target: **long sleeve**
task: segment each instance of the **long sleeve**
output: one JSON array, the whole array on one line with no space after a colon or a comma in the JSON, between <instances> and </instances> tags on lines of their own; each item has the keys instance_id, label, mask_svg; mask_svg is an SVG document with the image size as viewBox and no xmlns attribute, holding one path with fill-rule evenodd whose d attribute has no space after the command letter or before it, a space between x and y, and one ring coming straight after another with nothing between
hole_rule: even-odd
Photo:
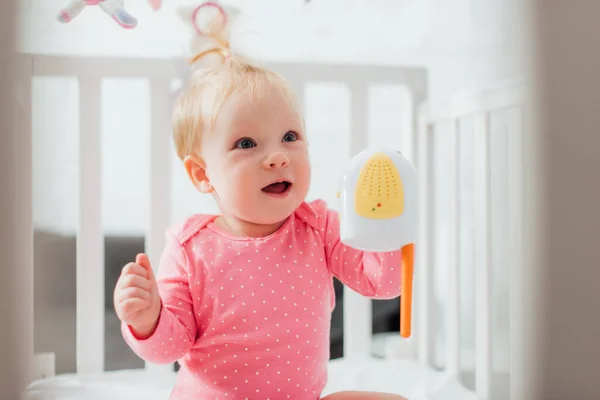
<instances>
[{"instance_id":1,"label":"long sleeve","mask_svg":"<svg viewBox=\"0 0 600 400\"><path fill-rule=\"evenodd\" d=\"M168 232L166 236L166 245L160 261L156 277L162 304L158 325L151 336L142 340L135 337L129 327L123 323L121 328L124 339L138 356L148 362L159 364L168 364L178 360L188 353L195 341L197 332L197 325L194 315L189 282L188 264L184 250L174 235Z\"/></svg>"},{"instance_id":2,"label":"long sleeve","mask_svg":"<svg viewBox=\"0 0 600 400\"><path fill-rule=\"evenodd\" d=\"M338 213L327 208L325 202L318 200L312 203L319 216L321 234L324 238L327 264L332 274L343 283L355 291L365 296L377 299L391 299L399 296L401 291L401 251L389 252L366 252L355 249L344 244L340 240L340 223Z\"/></svg>"}]
</instances>

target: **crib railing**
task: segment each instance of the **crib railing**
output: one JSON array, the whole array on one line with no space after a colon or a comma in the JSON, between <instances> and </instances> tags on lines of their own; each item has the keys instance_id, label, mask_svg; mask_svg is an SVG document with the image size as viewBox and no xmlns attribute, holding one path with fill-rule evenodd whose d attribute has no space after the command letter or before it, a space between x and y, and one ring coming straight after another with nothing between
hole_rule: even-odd
<instances>
[{"instance_id":1,"label":"crib railing","mask_svg":"<svg viewBox=\"0 0 600 400\"><path fill-rule=\"evenodd\" d=\"M428 104L421 108L419 119L417 163L420 175L420 229L418 258L415 279L418 293L415 305L418 309L418 359L424 364L442 367L450 376L460 379L465 368L475 375L475 391L479 399L488 399L492 396L494 372L500 371L509 375L509 363L493 368L492 283L492 256L498 256L499 241L505 240L505 246L500 250L510 255L505 266L509 294L510 338L514 340L514 316L519 306L521 193L520 189L521 165L520 141L523 131L524 105L524 85L518 81L500 85L495 89L455 97L448 101L437 104ZM470 351L461 351L461 322L460 297L468 288L460 288L460 267L467 261L467 257L473 257L475 342L474 360L461 360ZM492 171L502 167L507 176L505 184L509 189L506 208L500 210L492 210ZM492 214L498 211L508 220L505 238L492 237ZM436 312L435 278L445 274L446 292L442 299L437 301L444 315L440 319ZM491 139L500 135L506 146L503 157L491 157ZM511 123L492 132L491 118L498 115ZM445 326L442 346L436 344L436 335L440 322ZM470 118L473 128L471 135L465 134L460 123ZM448 190L438 194L436 179L446 181ZM445 213L435 209L442 196L446 204ZM447 259L440 262L441 247L445 247ZM443 138L446 146L436 148L435 142ZM469 225L470 235L461 234L465 225ZM467 198L474 207L466 209L464 202ZM472 249L471 255L461 250L468 246ZM445 350L442 355L435 354L440 347ZM443 239L445 246L436 246ZM443 172L435 167L442 164Z\"/></svg>"},{"instance_id":2,"label":"crib railing","mask_svg":"<svg viewBox=\"0 0 600 400\"><path fill-rule=\"evenodd\" d=\"M22 61L31 78L42 77L75 77L79 83L79 211L77 235L77 318L76 373L96 373L104 371L104 246L102 229L101 144L102 80L108 78L134 78L149 80L151 89L151 151L149 227L146 233L146 250L151 259L158 259L163 247L165 230L171 222L170 127L170 115L172 82L181 78L180 73L174 66L183 60L154 59L92 58L22 54ZM411 127L417 126L417 107L424 101L427 88L427 70L420 68L303 64L290 64L272 63L272 67L286 76L292 83L303 105L304 87L311 82L336 82L346 84L351 94L351 117L350 154L356 154L365 146L368 129L367 90L369 85L382 84L404 85L411 94L408 108L398 108L398 113L405 113L405 120L412 121ZM345 289L344 298L344 355L348 357L365 357L371 353L371 301ZM52 355L38 355L38 377L52 374ZM31 120L31 85L29 81L24 94L27 98L25 115ZM407 142L416 145L413 128L407 132ZM172 370L172 366L147 365L147 369ZM414 152L414 148L406 152L409 157ZM33 315L32 306L29 312Z\"/></svg>"},{"instance_id":3,"label":"crib railing","mask_svg":"<svg viewBox=\"0 0 600 400\"><path fill-rule=\"evenodd\" d=\"M285 64L272 65L290 79L304 105L304 87L311 82L340 82L346 84L351 94L350 153L355 154L367 145L368 121L367 88L374 84L405 85L410 93L410 105L399 110L412 122L405 142L412 144L406 156L413 159L420 173L420 231L415 281L416 289L414 338L408 341L399 340L404 345L415 346L420 363L445 368L447 373L458 378L465 367L464 352L461 347L461 298L465 288L460 285L460 267L465 263L464 242L471 239L475 266L474 300L475 345L473 366L466 366L475 372L475 389L480 399L489 399L493 388L492 262L496 240L492 234L492 171L498 168L498 158L491 157L491 138L501 135L505 136L507 148L504 164L509 187L514 189L507 198L507 205L503 212L508 221L509 242L506 251L510 256L506 266L510 291L511 336L513 329L512 318L518 310L520 249L520 140L523 115L523 90L520 84L503 85L494 90L457 97L443 103L418 108L425 98L427 87L426 71L419 68ZM151 88L151 165L149 226L146 235L146 250L152 259L157 258L162 250L165 230L171 222L170 128L171 84L180 77L171 60L89 58L31 55L21 55L21 63L24 79L19 96L24 121L31 121L31 79L38 77L76 77L79 83L80 172L79 181L79 226L77 232L77 323L76 366L78 374L104 372L104 259L101 211L101 83L105 78L128 78L147 79ZM371 301L344 289L344 356L349 357L368 357L371 352ZM492 116L509 109L513 116L513 128L492 131ZM53 355L37 355L35 378L53 374ZM435 278L445 273L448 288L441 302L435 288ZM444 327L443 353L440 357L437 339L440 323ZM472 118L474 127L471 135L464 134L462 121ZM442 240L449 251L443 264L439 260L439 244ZM447 181L446 193L438 193L436 183L440 179ZM465 239L460 233L467 223L472 234ZM147 365L147 369L166 369L172 372L172 366ZM435 205L443 195L446 209L439 211ZM474 209L464 209L465 196L469 196ZM448 141L441 152L437 142L441 137ZM29 320L33 321L33 302L29 301ZM437 315L442 302L443 318ZM464 175L467 170L475 171L471 176Z\"/></svg>"}]
</instances>

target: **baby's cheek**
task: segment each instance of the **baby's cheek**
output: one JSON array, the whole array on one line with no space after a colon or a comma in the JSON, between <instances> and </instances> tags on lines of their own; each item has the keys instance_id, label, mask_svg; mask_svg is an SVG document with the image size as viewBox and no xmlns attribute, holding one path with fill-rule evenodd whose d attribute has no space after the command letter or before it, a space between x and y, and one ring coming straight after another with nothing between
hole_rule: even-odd
<instances>
[{"instance_id":1,"label":"baby's cheek","mask_svg":"<svg viewBox=\"0 0 600 400\"><path fill-rule=\"evenodd\" d=\"M301 189L303 191L308 191L308 187L310 186L311 174L310 164L309 164L308 160L305 162L300 164L298 170L296 171L297 181L300 187L297 189Z\"/></svg>"},{"instance_id":2,"label":"baby's cheek","mask_svg":"<svg viewBox=\"0 0 600 400\"><path fill-rule=\"evenodd\" d=\"M243 169L236 166L224 166L224 168L220 171L219 178L221 186L229 193L234 192L241 189L240 185L244 185L244 174Z\"/></svg>"},{"instance_id":3,"label":"baby's cheek","mask_svg":"<svg viewBox=\"0 0 600 400\"><path fill-rule=\"evenodd\" d=\"M251 208L258 200L257 198L261 188L255 177L246 174L244 175L239 175L230 179L227 183L229 187L228 192L237 206L243 208Z\"/></svg>"}]
</instances>

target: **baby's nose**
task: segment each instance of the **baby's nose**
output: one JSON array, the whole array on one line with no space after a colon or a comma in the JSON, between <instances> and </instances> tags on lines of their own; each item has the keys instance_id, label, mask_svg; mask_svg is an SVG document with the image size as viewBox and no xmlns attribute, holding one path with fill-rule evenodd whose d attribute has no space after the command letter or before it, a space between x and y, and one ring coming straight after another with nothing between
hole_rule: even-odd
<instances>
[{"instance_id":1,"label":"baby's nose","mask_svg":"<svg viewBox=\"0 0 600 400\"><path fill-rule=\"evenodd\" d=\"M275 152L277 153L273 153L266 159L265 163L265 167L270 168L287 167L289 164L289 159L284 153L280 152Z\"/></svg>"}]
</instances>

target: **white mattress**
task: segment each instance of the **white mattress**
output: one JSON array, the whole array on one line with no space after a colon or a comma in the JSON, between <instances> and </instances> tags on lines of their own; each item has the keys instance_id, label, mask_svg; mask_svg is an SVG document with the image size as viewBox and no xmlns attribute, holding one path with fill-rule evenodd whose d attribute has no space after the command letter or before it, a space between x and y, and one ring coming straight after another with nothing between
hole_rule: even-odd
<instances>
[{"instance_id":1,"label":"white mattress","mask_svg":"<svg viewBox=\"0 0 600 400\"><path fill-rule=\"evenodd\" d=\"M329 363L329 382L323 394L346 390L364 390L386 392L400 394L411 400L477 400L475 394L467 390L456 381L439 372L434 371L413 361L373 359L356 362L337 358ZM167 400L172 386L175 381L175 373L167 374L155 374L140 369L109 372L95 375L63 375L35 382L28 389L23 400Z\"/></svg>"}]
</instances>

